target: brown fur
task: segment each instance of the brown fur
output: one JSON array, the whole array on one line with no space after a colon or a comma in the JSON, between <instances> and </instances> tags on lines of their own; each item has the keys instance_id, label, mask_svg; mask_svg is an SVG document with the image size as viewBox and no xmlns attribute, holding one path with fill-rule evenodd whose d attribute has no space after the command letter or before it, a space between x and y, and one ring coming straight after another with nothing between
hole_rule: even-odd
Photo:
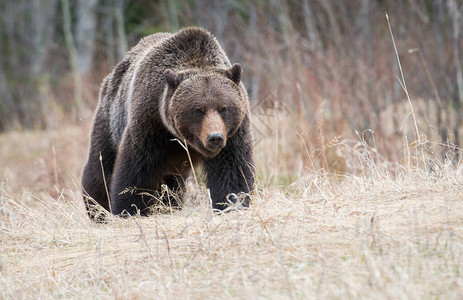
<instances>
[{"instance_id":1,"label":"brown fur","mask_svg":"<svg viewBox=\"0 0 463 300\"><path fill-rule=\"evenodd\" d=\"M129 51L126 56L103 81L98 107L94 118L90 144L89 158L84 170L82 180L88 208L91 214L93 200L116 214L146 212L157 200L140 193L139 190L160 191L161 184L166 184L170 189L182 194L184 187L184 180L189 174L188 158L184 149L174 139L187 142L194 164L202 163L205 170L214 208L224 209L228 198L236 202L236 196L227 198L228 193L248 193L253 189L254 183L252 164L252 138L250 130L248 97L241 80L241 66L237 64L232 66L214 37L206 31L198 28L187 28L175 34L161 33L144 38L140 43ZM110 198L106 194L99 157L100 153ZM134 193L123 193L128 188L136 189ZM249 201L247 197L244 204L246 207ZM154 195L160 197L160 193Z\"/></svg>"}]
</instances>

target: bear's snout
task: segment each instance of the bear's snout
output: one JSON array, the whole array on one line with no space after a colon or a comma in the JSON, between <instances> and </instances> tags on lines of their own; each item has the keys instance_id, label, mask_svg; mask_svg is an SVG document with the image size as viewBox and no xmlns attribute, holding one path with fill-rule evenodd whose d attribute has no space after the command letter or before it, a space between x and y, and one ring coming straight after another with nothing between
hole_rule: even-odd
<instances>
[{"instance_id":1,"label":"bear's snout","mask_svg":"<svg viewBox=\"0 0 463 300\"><path fill-rule=\"evenodd\" d=\"M219 133L212 133L207 136L207 143L206 145L208 149L212 150L216 150L222 148L224 143L225 138L224 138L223 134Z\"/></svg>"},{"instance_id":2,"label":"bear's snout","mask_svg":"<svg viewBox=\"0 0 463 300\"><path fill-rule=\"evenodd\" d=\"M200 137L200 139L204 147L209 151L210 151L209 155L214 155L218 153L226 145L226 127L224 122L220 115L217 111L211 110L206 113L206 114L202 122Z\"/></svg>"}]
</instances>

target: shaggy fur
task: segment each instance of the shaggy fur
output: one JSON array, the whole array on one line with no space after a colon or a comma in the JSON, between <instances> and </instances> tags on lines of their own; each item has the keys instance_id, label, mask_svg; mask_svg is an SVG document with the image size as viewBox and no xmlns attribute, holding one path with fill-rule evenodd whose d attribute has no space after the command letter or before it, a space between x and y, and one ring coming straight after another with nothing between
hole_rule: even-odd
<instances>
[{"instance_id":1,"label":"shaggy fur","mask_svg":"<svg viewBox=\"0 0 463 300\"><path fill-rule=\"evenodd\" d=\"M159 33L146 37L128 52L126 56L104 80L100 91L99 102L95 115L91 134L89 156L82 177L86 205L91 216L95 202L117 215L140 213L144 215L149 214L149 209L161 195L161 185L165 184L181 197L184 190L184 181L190 173L190 166L186 152L175 139L187 143L193 164L202 164L210 191L213 208L224 210L230 201L234 202L238 193L248 193L254 189L254 181L248 96L241 80L241 68L239 64L232 65L214 37L206 31L198 28L187 28L175 34ZM242 206L249 206L249 198L245 197ZM145 191L156 197L151 197Z\"/></svg>"}]
</instances>

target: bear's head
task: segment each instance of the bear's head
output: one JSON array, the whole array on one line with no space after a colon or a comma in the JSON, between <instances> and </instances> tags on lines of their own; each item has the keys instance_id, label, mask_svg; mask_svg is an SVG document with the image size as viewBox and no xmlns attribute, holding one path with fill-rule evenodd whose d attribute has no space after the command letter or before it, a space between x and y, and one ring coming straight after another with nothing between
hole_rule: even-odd
<instances>
[{"instance_id":1,"label":"bear's head","mask_svg":"<svg viewBox=\"0 0 463 300\"><path fill-rule=\"evenodd\" d=\"M175 72L170 69L164 71L166 86L160 109L163 121L170 132L182 141L186 140L188 144L205 157L215 157L225 146L228 140L237 130L243 121L247 108L247 99L240 84L241 76L241 68L240 64L234 64L231 68L224 70L219 69L199 70L190 70Z\"/></svg>"}]
</instances>

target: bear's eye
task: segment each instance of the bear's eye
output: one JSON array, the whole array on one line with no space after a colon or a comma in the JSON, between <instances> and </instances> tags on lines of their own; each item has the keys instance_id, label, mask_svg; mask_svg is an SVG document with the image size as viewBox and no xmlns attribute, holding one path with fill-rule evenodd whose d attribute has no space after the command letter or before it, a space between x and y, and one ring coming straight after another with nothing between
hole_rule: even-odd
<instances>
[{"instance_id":1,"label":"bear's eye","mask_svg":"<svg viewBox=\"0 0 463 300\"><path fill-rule=\"evenodd\" d=\"M226 107L223 107L219 108L219 113L222 114L226 114L227 110L227 108Z\"/></svg>"},{"instance_id":2,"label":"bear's eye","mask_svg":"<svg viewBox=\"0 0 463 300\"><path fill-rule=\"evenodd\" d=\"M196 108L195 111L196 115L201 116L203 116L205 113L202 109L198 108Z\"/></svg>"}]
</instances>

